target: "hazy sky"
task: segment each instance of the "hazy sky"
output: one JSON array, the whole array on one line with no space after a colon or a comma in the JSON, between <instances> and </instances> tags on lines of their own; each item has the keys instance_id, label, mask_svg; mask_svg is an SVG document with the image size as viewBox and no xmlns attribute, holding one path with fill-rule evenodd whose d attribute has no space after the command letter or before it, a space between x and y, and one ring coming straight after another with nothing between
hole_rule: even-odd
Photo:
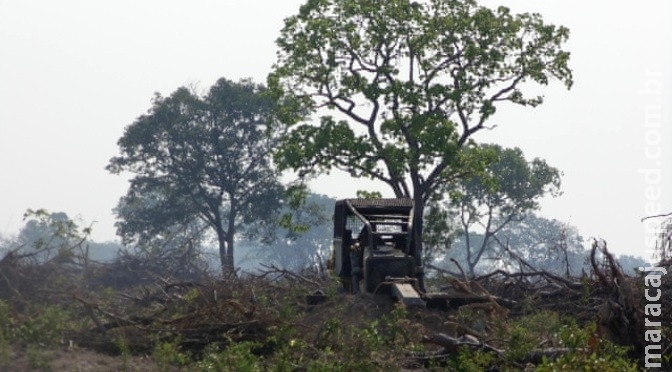
<instances>
[{"instance_id":1,"label":"hazy sky","mask_svg":"<svg viewBox=\"0 0 672 372\"><path fill-rule=\"evenodd\" d=\"M168 95L181 85L195 85L205 90L221 77L236 80L247 77L263 83L275 56L275 42L284 18L295 13L303 0L202 1L21 1L0 0L0 235L16 234L26 208L45 208L52 212L62 211L86 224L94 222L94 241L116 240L111 210L127 189L126 178L107 173L103 168L118 152L116 143L126 126L150 108L153 92ZM516 12L540 12L547 21L569 27L575 86L568 92L558 83L543 89L547 102L537 109L501 107L493 121L497 128L475 139L520 147L528 158L541 157L564 172L562 197L544 202L541 214L577 226L584 237L603 237L615 253L644 255L646 231L640 220L648 211L672 212L672 122L670 115L672 88L672 2L666 0L637 2L554 0L483 1L488 6L506 5ZM335 177L314 182L314 191L336 197L351 197L357 189L371 189L374 185Z\"/></svg>"}]
</instances>

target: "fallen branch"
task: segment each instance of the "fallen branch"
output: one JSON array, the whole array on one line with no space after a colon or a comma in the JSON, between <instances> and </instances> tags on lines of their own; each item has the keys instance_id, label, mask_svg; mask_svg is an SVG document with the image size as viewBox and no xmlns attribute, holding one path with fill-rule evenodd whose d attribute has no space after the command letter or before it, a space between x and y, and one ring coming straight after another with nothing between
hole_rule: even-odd
<instances>
[{"instance_id":1,"label":"fallen branch","mask_svg":"<svg viewBox=\"0 0 672 372\"><path fill-rule=\"evenodd\" d=\"M426 264L425 267L436 271L440 273L448 275L452 277L456 277L456 278L461 276L461 274L453 272L450 271L436 266L432 264Z\"/></svg>"},{"instance_id":2,"label":"fallen branch","mask_svg":"<svg viewBox=\"0 0 672 372\"><path fill-rule=\"evenodd\" d=\"M556 360L561 357L567 354L578 351L585 351L582 349L575 349L563 347L553 347L549 348L531 350L518 362L524 363L541 364L545 359L550 360Z\"/></svg>"},{"instance_id":3,"label":"fallen branch","mask_svg":"<svg viewBox=\"0 0 672 372\"><path fill-rule=\"evenodd\" d=\"M460 347L468 347L477 350L481 350L494 353L500 355L504 354L507 350L500 349L486 343L482 342L473 336L467 335L457 338L452 337L442 333L432 335L423 337L423 343L429 343L441 346L445 349L437 353L418 355L412 355L416 360L420 360L426 363L433 361L444 361L450 358L457 352ZM553 360L557 359L564 355L574 352L584 350L562 347L550 347L548 348L531 350L522 357L518 362L521 363L528 363L537 364L541 363L544 359Z\"/></svg>"},{"instance_id":4,"label":"fallen branch","mask_svg":"<svg viewBox=\"0 0 672 372\"><path fill-rule=\"evenodd\" d=\"M467 275L457 260L453 258L450 258L451 262L453 262L458 268L461 274L464 281L466 281L468 280L468 276Z\"/></svg>"},{"instance_id":5,"label":"fallen branch","mask_svg":"<svg viewBox=\"0 0 672 372\"><path fill-rule=\"evenodd\" d=\"M544 270L529 272L525 272L509 273L500 269L479 277L474 280L480 281L484 280L496 275L502 275L508 278L530 277L537 276L541 276L554 281L560 282L568 288L574 290L582 290L584 285L579 282L574 282L556 275Z\"/></svg>"},{"instance_id":6,"label":"fallen branch","mask_svg":"<svg viewBox=\"0 0 672 372\"><path fill-rule=\"evenodd\" d=\"M270 273L275 273L290 277L312 285L319 288L323 285L315 281L307 278L299 274L294 273L288 270L283 269L279 268L274 264L269 265L265 264L260 264L261 266L270 270L262 275L262 277Z\"/></svg>"},{"instance_id":7,"label":"fallen branch","mask_svg":"<svg viewBox=\"0 0 672 372\"><path fill-rule=\"evenodd\" d=\"M458 338L452 337L443 333L439 333L423 337L422 342L425 343L433 344L444 347L444 353L451 353L456 352L459 348L464 346L476 349L481 349L489 352L493 352L499 354L503 353L503 350L482 342L472 335L464 335Z\"/></svg>"}]
</instances>

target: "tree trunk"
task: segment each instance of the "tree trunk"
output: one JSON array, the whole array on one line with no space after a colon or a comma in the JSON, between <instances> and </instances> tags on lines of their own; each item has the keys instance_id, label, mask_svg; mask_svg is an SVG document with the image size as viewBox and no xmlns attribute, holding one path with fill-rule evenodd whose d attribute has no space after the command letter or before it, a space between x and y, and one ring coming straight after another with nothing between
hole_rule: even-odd
<instances>
[{"instance_id":1,"label":"tree trunk","mask_svg":"<svg viewBox=\"0 0 672 372\"><path fill-rule=\"evenodd\" d=\"M422 259L423 246L422 244L424 213L424 207L425 207L422 195L416 188L413 199L414 206L413 213L413 231L414 249L413 253L415 261L416 271L416 276L420 290L425 291L424 280L424 269Z\"/></svg>"},{"instance_id":2,"label":"tree trunk","mask_svg":"<svg viewBox=\"0 0 672 372\"><path fill-rule=\"evenodd\" d=\"M234 238L235 232L233 226L235 219L230 214L227 222L228 226L226 231L223 227L223 220L218 216L215 217L215 226L214 227L216 231L219 250L220 263L223 277L227 278L234 269L233 251L234 247Z\"/></svg>"},{"instance_id":3,"label":"tree trunk","mask_svg":"<svg viewBox=\"0 0 672 372\"><path fill-rule=\"evenodd\" d=\"M236 209L237 207L232 194L231 196L231 201L229 213L227 223L227 230L225 238L226 249L225 254L221 256L222 266L223 273L225 277L231 274L235 270L234 263L234 245L235 229Z\"/></svg>"},{"instance_id":4,"label":"tree trunk","mask_svg":"<svg viewBox=\"0 0 672 372\"><path fill-rule=\"evenodd\" d=\"M224 276L226 276L226 269L228 266L228 262L227 258L228 256L227 233L223 229L220 223L216 228L217 237L218 241L219 249L220 262Z\"/></svg>"},{"instance_id":5,"label":"tree trunk","mask_svg":"<svg viewBox=\"0 0 672 372\"><path fill-rule=\"evenodd\" d=\"M468 263L468 269L469 277L471 278L475 278L475 267L477 263L478 262L472 262L472 261L468 259L467 261Z\"/></svg>"},{"instance_id":6,"label":"tree trunk","mask_svg":"<svg viewBox=\"0 0 672 372\"><path fill-rule=\"evenodd\" d=\"M224 270L228 273L234 271L235 267L234 266L234 238L233 234L229 233L226 240L227 249L225 258L224 259L225 263L223 266Z\"/></svg>"}]
</instances>

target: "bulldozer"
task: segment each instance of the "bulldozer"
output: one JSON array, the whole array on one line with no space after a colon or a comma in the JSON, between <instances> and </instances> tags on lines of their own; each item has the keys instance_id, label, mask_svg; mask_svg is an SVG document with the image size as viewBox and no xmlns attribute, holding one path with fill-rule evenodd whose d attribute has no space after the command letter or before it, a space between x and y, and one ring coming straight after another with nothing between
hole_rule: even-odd
<instances>
[{"instance_id":1,"label":"bulldozer","mask_svg":"<svg viewBox=\"0 0 672 372\"><path fill-rule=\"evenodd\" d=\"M356 294L362 292L391 295L408 305L425 305L424 292L422 285L422 260L416 249L413 231L413 200L406 198L390 198L388 199L345 199L336 201L334 209L334 219L332 263L336 275L341 282L345 291Z\"/></svg>"}]
</instances>

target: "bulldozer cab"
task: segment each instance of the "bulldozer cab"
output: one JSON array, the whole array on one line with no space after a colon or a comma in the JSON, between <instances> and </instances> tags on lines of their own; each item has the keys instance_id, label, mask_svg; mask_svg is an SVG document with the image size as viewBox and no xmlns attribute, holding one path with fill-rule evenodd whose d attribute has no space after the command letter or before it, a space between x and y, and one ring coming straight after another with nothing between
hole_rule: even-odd
<instances>
[{"instance_id":1,"label":"bulldozer cab","mask_svg":"<svg viewBox=\"0 0 672 372\"><path fill-rule=\"evenodd\" d=\"M413 240L413 200L405 198L396 199L348 199L340 200L335 203L333 249L333 263L335 272L347 290L352 293L359 293L362 285L367 293L384 293L390 290L388 284L392 281L413 280L416 276L415 246Z\"/></svg>"}]
</instances>

